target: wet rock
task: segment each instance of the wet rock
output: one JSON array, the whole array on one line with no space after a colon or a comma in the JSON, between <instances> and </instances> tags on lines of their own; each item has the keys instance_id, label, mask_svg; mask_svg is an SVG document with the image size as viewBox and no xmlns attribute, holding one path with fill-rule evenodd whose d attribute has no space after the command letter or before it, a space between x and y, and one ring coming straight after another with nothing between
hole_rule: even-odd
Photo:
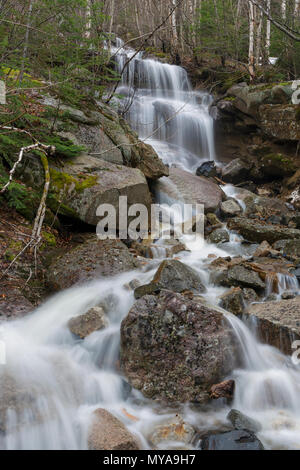
<instances>
[{"instance_id":1,"label":"wet rock","mask_svg":"<svg viewBox=\"0 0 300 470\"><path fill-rule=\"evenodd\" d=\"M292 257L300 258L300 239L298 240L281 240L274 243L273 248L276 250L278 250L285 255Z\"/></svg>"},{"instance_id":2,"label":"wet rock","mask_svg":"<svg viewBox=\"0 0 300 470\"><path fill-rule=\"evenodd\" d=\"M255 304L251 305L247 310L245 314L255 318L258 326L258 331L262 341L278 348L285 354L291 355L293 351L292 346L293 340L300 340L300 297L296 297L290 300L273 301Z\"/></svg>"},{"instance_id":3,"label":"wet rock","mask_svg":"<svg viewBox=\"0 0 300 470\"><path fill-rule=\"evenodd\" d=\"M208 239L209 243L213 243L217 244L218 243L222 243L229 242L229 238L230 239L228 231L226 229L218 228L217 228L209 235Z\"/></svg>"},{"instance_id":4,"label":"wet rock","mask_svg":"<svg viewBox=\"0 0 300 470\"><path fill-rule=\"evenodd\" d=\"M224 294L220 297L220 303L219 305L226 310L236 315L242 315L243 312L245 307L245 303L243 297L242 289L239 287L235 288L233 288L229 291Z\"/></svg>"},{"instance_id":5,"label":"wet rock","mask_svg":"<svg viewBox=\"0 0 300 470\"><path fill-rule=\"evenodd\" d=\"M73 334L83 339L92 333L99 330L106 328L108 325L108 320L105 314L103 309L100 307L93 307L86 313L70 319L68 323L68 327Z\"/></svg>"},{"instance_id":6,"label":"wet rock","mask_svg":"<svg viewBox=\"0 0 300 470\"><path fill-rule=\"evenodd\" d=\"M245 287L249 287L255 289L265 289L265 284L260 277L258 273L242 265L237 265L232 267L228 270L227 277L226 281L224 283L228 285L233 285Z\"/></svg>"},{"instance_id":7,"label":"wet rock","mask_svg":"<svg viewBox=\"0 0 300 470\"><path fill-rule=\"evenodd\" d=\"M217 184L208 178L196 176L181 169L172 167L170 170L170 174L169 179L163 178L156 183L156 190L160 190L161 194L178 201L179 200L188 204L203 204L204 206L205 213L210 212L215 212L224 198L224 194Z\"/></svg>"},{"instance_id":8,"label":"wet rock","mask_svg":"<svg viewBox=\"0 0 300 470\"><path fill-rule=\"evenodd\" d=\"M233 217L238 215L241 214L242 210L242 209L238 203L235 200L231 199L226 200L228 201L223 201L220 206L220 210L223 216L226 217Z\"/></svg>"},{"instance_id":9,"label":"wet rock","mask_svg":"<svg viewBox=\"0 0 300 470\"><path fill-rule=\"evenodd\" d=\"M154 431L149 438L149 440L154 446L162 445L169 442L178 442L186 444L189 444L192 440L195 434L195 430L190 424L186 423L180 415L176 415L176 416L161 424L156 427Z\"/></svg>"},{"instance_id":10,"label":"wet rock","mask_svg":"<svg viewBox=\"0 0 300 470\"><path fill-rule=\"evenodd\" d=\"M215 399L224 398L228 399L232 399L234 395L235 385L235 381L233 380L227 380L217 384L213 385L210 390L210 398Z\"/></svg>"},{"instance_id":11,"label":"wet rock","mask_svg":"<svg viewBox=\"0 0 300 470\"><path fill-rule=\"evenodd\" d=\"M247 301L245 302L250 303L258 301L259 298L254 289L248 288L244 288L242 289L244 301Z\"/></svg>"},{"instance_id":12,"label":"wet rock","mask_svg":"<svg viewBox=\"0 0 300 470\"><path fill-rule=\"evenodd\" d=\"M241 412L235 409L233 409L228 413L227 418L231 423L236 430L244 430L242 429L255 433L260 432L262 428L261 424L257 421L247 416Z\"/></svg>"},{"instance_id":13,"label":"wet rock","mask_svg":"<svg viewBox=\"0 0 300 470\"><path fill-rule=\"evenodd\" d=\"M222 180L228 183L236 184L246 180L252 165L252 164L244 161L239 158L237 158L228 163L222 170Z\"/></svg>"},{"instance_id":14,"label":"wet rock","mask_svg":"<svg viewBox=\"0 0 300 470\"><path fill-rule=\"evenodd\" d=\"M267 256L273 251L271 246L270 245L267 241L263 241L258 247L254 253L253 256L256 257L263 257Z\"/></svg>"},{"instance_id":15,"label":"wet rock","mask_svg":"<svg viewBox=\"0 0 300 470\"><path fill-rule=\"evenodd\" d=\"M196 175L199 176L212 177L217 176L217 168L214 161L208 161L203 163L202 163L200 167L198 167L196 171Z\"/></svg>"},{"instance_id":16,"label":"wet rock","mask_svg":"<svg viewBox=\"0 0 300 470\"><path fill-rule=\"evenodd\" d=\"M150 239L145 239L140 241L136 241L132 243L131 247L137 254L146 258L155 258L157 254L163 253L165 255L159 257L172 257L182 251L187 250L186 246L178 240L175 239L165 240L161 243L155 243L153 239L149 238Z\"/></svg>"},{"instance_id":17,"label":"wet rock","mask_svg":"<svg viewBox=\"0 0 300 470\"><path fill-rule=\"evenodd\" d=\"M127 450L140 450L140 446L136 437L129 432L123 423L105 409L97 409L93 414L93 422L91 426L88 438L88 446L90 450L110 450L114 451Z\"/></svg>"},{"instance_id":18,"label":"wet rock","mask_svg":"<svg viewBox=\"0 0 300 470\"><path fill-rule=\"evenodd\" d=\"M288 300L292 299L296 297L296 294L291 292L285 292L281 294L282 301L283 300Z\"/></svg>"},{"instance_id":19,"label":"wet rock","mask_svg":"<svg viewBox=\"0 0 300 470\"><path fill-rule=\"evenodd\" d=\"M201 443L201 450L264 450L263 446L259 439L252 433L246 430L236 430L217 434L209 434L203 437Z\"/></svg>"},{"instance_id":20,"label":"wet rock","mask_svg":"<svg viewBox=\"0 0 300 470\"><path fill-rule=\"evenodd\" d=\"M135 290L135 298L139 298L147 294L153 294L158 292L162 289L165 289L180 293L187 291L195 293L200 293L205 292L205 288L203 285L199 276L195 270L177 260L166 260L162 262L154 276L153 281L147 285L139 287Z\"/></svg>"},{"instance_id":21,"label":"wet rock","mask_svg":"<svg viewBox=\"0 0 300 470\"><path fill-rule=\"evenodd\" d=\"M209 398L209 390L212 385L221 381L233 368L239 355L234 353L235 343L231 328L221 312L211 307L178 294L168 291L162 291L158 296L147 295L136 301L128 315L123 321L121 327L121 369L132 385L139 390L147 397L166 402L206 402Z\"/></svg>"},{"instance_id":22,"label":"wet rock","mask_svg":"<svg viewBox=\"0 0 300 470\"><path fill-rule=\"evenodd\" d=\"M162 262L154 276L153 281L156 285L159 285L161 289L165 289L180 293L186 291L190 291L194 293L200 293L205 292L205 287L204 287L198 274L195 270L181 262L177 260L166 260Z\"/></svg>"},{"instance_id":23,"label":"wet rock","mask_svg":"<svg viewBox=\"0 0 300 470\"><path fill-rule=\"evenodd\" d=\"M75 284L89 281L102 276L112 276L123 272L132 270L137 267L137 262L126 246L120 240L99 240L94 236L89 238L79 246L54 259L49 268L47 274L47 283L50 288L54 290L58 290L68 288Z\"/></svg>"},{"instance_id":24,"label":"wet rock","mask_svg":"<svg viewBox=\"0 0 300 470\"><path fill-rule=\"evenodd\" d=\"M266 241L271 244L279 240L293 239L300 239L300 230L296 229L288 228L284 228L272 225L265 225L256 221L244 218L234 218L229 220L228 227L232 230L236 231L240 234L247 240L260 243Z\"/></svg>"},{"instance_id":25,"label":"wet rock","mask_svg":"<svg viewBox=\"0 0 300 470\"><path fill-rule=\"evenodd\" d=\"M7 289L9 288L1 289L0 287L0 321L13 320L22 317L34 309L34 307L21 293L18 289Z\"/></svg>"}]
</instances>

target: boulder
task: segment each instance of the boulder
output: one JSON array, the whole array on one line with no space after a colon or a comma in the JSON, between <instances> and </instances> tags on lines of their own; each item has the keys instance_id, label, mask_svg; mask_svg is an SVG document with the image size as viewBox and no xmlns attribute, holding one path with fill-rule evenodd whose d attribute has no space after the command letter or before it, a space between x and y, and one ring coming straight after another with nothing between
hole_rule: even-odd
<instances>
[{"instance_id":1,"label":"boulder","mask_svg":"<svg viewBox=\"0 0 300 470\"><path fill-rule=\"evenodd\" d=\"M90 428L88 439L88 446L90 450L110 450L114 451L135 450L140 450L140 445L136 437L129 432L123 423L105 409L96 409L93 414L93 421Z\"/></svg>"},{"instance_id":2,"label":"boulder","mask_svg":"<svg viewBox=\"0 0 300 470\"><path fill-rule=\"evenodd\" d=\"M289 228L285 228L278 226L268 224L264 225L263 223L250 219L237 217L229 220L228 225L229 229L236 231L243 236L246 240L255 242L260 243L266 241L271 244L279 240L283 240L292 239L290 240L300 239L300 230L296 229Z\"/></svg>"},{"instance_id":3,"label":"boulder","mask_svg":"<svg viewBox=\"0 0 300 470\"><path fill-rule=\"evenodd\" d=\"M98 111L83 111L60 103L55 99L51 97L45 97L43 104L57 108L67 114L70 121L73 121L72 126L74 128L71 133L60 132L60 125L56 121L56 127L60 135L85 147L88 155L113 163L124 165L140 169L146 178L155 180L163 176L168 176L168 169L160 159L153 148L149 145L139 140L137 135L123 118L119 116L117 112L102 102L98 102Z\"/></svg>"},{"instance_id":4,"label":"boulder","mask_svg":"<svg viewBox=\"0 0 300 470\"><path fill-rule=\"evenodd\" d=\"M165 402L175 403L182 402L206 402L209 398L209 390L213 384L220 382L235 366L238 356L234 348L235 342L232 330L221 312L212 307L172 292L163 290L158 296L147 295L136 301L126 318L122 321L121 330L121 369L133 387L141 391L147 397Z\"/></svg>"},{"instance_id":5,"label":"boulder","mask_svg":"<svg viewBox=\"0 0 300 470\"><path fill-rule=\"evenodd\" d=\"M53 290L58 290L68 288L75 284L90 281L103 276L112 276L123 272L132 270L137 267L137 262L126 246L120 240L99 240L94 236L88 238L85 242L62 255L56 257L48 268L47 275L47 284Z\"/></svg>"},{"instance_id":6,"label":"boulder","mask_svg":"<svg viewBox=\"0 0 300 470\"><path fill-rule=\"evenodd\" d=\"M262 425L257 421L247 416L241 412L235 409L233 409L228 413L227 418L231 423L236 430L244 430L242 429L255 433L260 432L262 429Z\"/></svg>"},{"instance_id":7,"label":"boulder","mask_svg":"<svg viewBox=\"0 0 300 470\"><path fill-rule=\"evenodd\" d=\"M197 176L212 177L217 176L217 168L214 161L207 161L203 163L202 163L200 167L197 168L196 173Z\"/></svg>"},{"instance_id":8,"label":"boulder","mask_svg":"<svg viewBox=\"0 0 300 470\"><path fill-rule=\"evenodd\" d=\"M147 182L144 176L140 170L110 163L100 159L86 155L82 155L73 158L69 165L65 165L63 168L57 167L51 167L50 172L51 181L50 188L50 197L48 203L49 206L54 212L58 210L60 214L74 218L91 225L97 225L101 218L97 214L97 209L102 204L111 204L115 209L117 213L117 228L119 217L119 196L127 196L128 206L138 203L145 205L149 212L152 199L151 198ZM62 199L64 203L58 203Z\"/></svg>"},{"instance_id":9,"label":"boulder","mask_svg":"<svg viewBox=\"0 0 300 470\"><path fill-rule=\"evenodd\" d=\"M263 131L269 136L274 137L277 139L283 140L300 141L300 121L298 117L298 106L290 104L285 105L277 104L262 105L259 110L260 124Z\"/></svg>"},{"instance_id":10,"label":"boulder","mask_svg":"<svg viewBox=\"0 0 300 470\"><path fill-rule=\"evenodd\" d=\"M157 292L162 289L165 289L180 293L187 291L195 293L201 293L206 291L197 272L188 266L177 260L165 260L160 265L151 283L147 285L138 287L135 291L135 298L139 298L147 294L151 294Z\"/></svg>"},{"instance_id":11,"label":"boulder","mask_svg":"<svg viewBox=\"0 0 300 470\"><path fill-rule=\"evenodd\" d=\"M186 444L190 444L195 434L195 429L190 424L186 423L180 415L176 415L176 416L162 423L155 428L149 439L152 444L156 446L171 442L178 442Z\"/></svg>"},{"instance_id":12,"label":"boulder","mask_svg":"<svg viewBox=\"0 0 300 470\"><path fill-rule=\"evenodd\" d=\"M234 395L235 385L235 381L233 380L227 380L217 384L213 385L210 390L210 398L215 399L224 398L228 399L232 399Z\"/></svg>"},{"instance_id":13,"label":"boulder","mask_svg":"<svg viewBox=\"0 0 300 470\"><path fill-rule=\"evenodd\" d=\"M218 228L217 228L209 235L208 239L209 243L213 243L217 244L218 243L222 243L229 242L229 238L230 239L228 231L226 229Z\"/></svg>"},{"instance_id":14,"label":"boulder","mask_svg":"<svg viewBox=\"0 0 300 470\"><path fill-rule=\"evenodd\" d=\"M219 305L226 310L236 315L242 315L244 311L245 307L245 303L244 301L242 289L240 287L236 287L231 289L220 297L220 301Z\"/></svg>"},{"instance_id":15,"label":"boulder","mask_svg":"<svg viewBox=\"0 0 300 470\"><path fill-rule=\"evenodd\" d=\"M223 180L228 183L236 184L244 181L247 179L249 171L252 167L252 163L247 162L240 159L241 158L236 158L227 164L222 170L222 180Z\"/></svg>"},{"instance_id":16,"label":"boulder","mask_svg":"<svg viewBox=\"0 0 300 470\"><path fill-rule=\"evenodd\" d=\"M222 283L225 285L232 286L236 286L249 287L255 289L265 289L265 285L264 281L260 278L259 274L251 269L243 265L237 265L229 268L227 272L227 276Z\"/></svg>"},{"instance_id":17,"label":"boulder","mask_svg":"<svg viewBox=\"0 0 300 470\"><path fill-rule=\"evenodd\" d=\"M252 450L256 451L265 449L259 439L255 435L255 434L246 430L235 430L222 433L208 434L202 437L201 444L201 450L241 450L245 450L249 451Z\"/></svg>"},{"instance_id":18,"label":"boulder","mask_svg":"<svg viewBox=\"0 0 300 470\"><path fill-rule=\"evenodd\" d=\"M242 213L242 209L238 203L238 202L233 199L228 199L227 201L223 201L220 206L220 210L222 215L225 217L233 217L238 215Z\"/></svg>"},{"instance_id":19,"label":"boulder","mask_svg":"<svg viewBox=\"0 0 300 470\"><path fill-rule=\"evenodd\" d=\"M168 199L172 199L175 201L180 201L189 204L203 204L204 206L205 213L210 212L215 212L224 198L224 194L217 184L215 182L208 178L196 176L181 169L172 167L170 170L170 174L169 179L164 178L158 181L155 189Z\"/></svg>"},{"instance_id":20,"label":"boulder","mask_svg":"<svg viewBox=\"0 0 300 470\"><path fill-rule=\"evenodd\" d=\"M108 320L103 309L100 307L93 307L86 313L70 319L68 323L68 327L73 334L83 339L92 333L99 330L106 328L108 325Z\"/></svg>"},{"instance_id":21,"label":"boulder","mask_svg":"<svg viewBox=\"0 0 300 470\"><path fill-rule=\"evenodd\" d=\"M281 350L284 354L291 355L294 351L292 347L293 340L300 340L300 297L295 297L294 299L277 301L272 301L250 305L245 314L255 318L257 324L260 337L263 341Z\"/></svg>"},{"instance_id":22,"label":"boulder","mask_svg":"<svg viewBox=\"0 0 300 470\"><path fill-rule=\"evenodd\" d=\"M273 247L274 249L279 251L285 255L292 257L300 258L300 239L295 239L297 240L280 240L274 243Z\"/></svg>"}]
</instances>

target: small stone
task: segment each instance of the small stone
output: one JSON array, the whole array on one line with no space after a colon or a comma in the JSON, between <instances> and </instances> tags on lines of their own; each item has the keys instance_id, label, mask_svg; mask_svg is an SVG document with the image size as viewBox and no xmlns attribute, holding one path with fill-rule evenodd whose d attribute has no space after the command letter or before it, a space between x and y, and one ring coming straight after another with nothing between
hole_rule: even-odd
<instances>
[{"instance_id":1,"label":"small stone","mask_svg":"<svg viewBox=\"0 0 300 470\"><path fill-rule=\"evenodd\" d=\"M75 317L71 318L68 323L68 326L70 330L74 335L78 336L83 339L92 333L99 330L106 328L108 325L108 320L105 314L103 309L100 307L93 307L86 313L82 315Z\"/></svg>"},{"instance_id":2,"label":"small stone","mask_svg":"<svg viewBox=\"0 0 300 470\"><path fill-rule=\"evenodd\" d=\"M227 414L227 419L231 422L233 426L236 430L240 430L245 429L251 432L257 432L261 431L262 427L260 423L257 421L247 416L238 410L234 409L233 409Z\"/></svg>"},{"instance_id":3,"label":"small stone","mask_svg":"<svg viewBox=\"0 0 300 470\"><path fill-rule=\"evenodd\" d=\"M225 398L232 399L234 394L235 386L235 381L233 380L227 380L212 386L210 390L210 398L214 399Z\"/></svg>"},{"instance_id":4,"label":"small stone","mask_svg":"<svg viewBox=\"0 0 300 470\"><path fill-rule=\"evenodd\" d=\"M232 199L229 199L221 203L220 208L221 212L224 217L233 217L238 215L241 214L242 210L242 209L240 206L236 201Z\"/></svg>"},{"instance_id":5,"label":"small stone","mask_svg":"<svg viewBox=\"0 0 300 470\"><path fill-rule=\"evenodd\" d=\"M229 242L230 239L228 231L226 229L218 228L212 232L209 236L208 239L209 243L213 243L217 244L218 243L222 243Z\"/></svg>"},{"instance_id":6,"label":"small stone","mask_svg":"<svg viewBox=\"0 0 300 470\"><path fill-rule=\"evenodd\" d=\"M123 423L105 409L97 409L93 414L93 422L89 432L88 443L89 450L108 450L112 451L129 450L139 450L140 446L136 437L129 432Z\"/></svg>"},{"instance_id":7,"label":"small stone","mask_svg":"<svg viewBox=\"0 0 300 470\"><path fill-rule=\"evenodd\" d=\"M186 423L180 415L176 415L175 417L157 426L152 434L149 438L150 442L156 446L165 442L178 442L186 444L189 444L192 440L195 434L195 430L190 424Z\"/></svg>"}]
</instances>

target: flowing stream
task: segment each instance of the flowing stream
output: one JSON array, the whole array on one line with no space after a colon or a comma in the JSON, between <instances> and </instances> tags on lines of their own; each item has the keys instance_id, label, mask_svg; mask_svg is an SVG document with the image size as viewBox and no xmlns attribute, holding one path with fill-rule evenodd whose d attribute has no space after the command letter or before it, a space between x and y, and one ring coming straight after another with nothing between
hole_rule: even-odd
<instances>
[{"instance_id":1,"label":"flowing stream","mask_svg":"<svg viewBox=\"0 0 300 470\"><path fill-rule=\"evenodd\" d=\"M165 254L158 243L154 259L141 269L108 279L96 279L91 283L63 291L51 298L24 319L1 325L6 347L7 365L0 367L0 445L0 449L86 449L89 423L93 411L99 407L106 408L124 422L129 429L138 435L145 450L150 448L148 438L155 426L179 411L185 421L204 431L222 429L226 423L226 416L230 408L225 403L214 403L204 408L186 404L179 410L164 409L159 405L146 399L138 392L129 388L117 369L119 346L120 324L134 302L133 292L124 286L137 277L141 283L149 282ZM165 163L175 164L193 173L201 161L215 159L213 121L208 112L211 97L205 93L193 92L186 73L182 68L143 58L139 53L128 68L118 92L132 102L126 116L141 138L145 138L156 150ZM258 436L267 449L300 449L300 370L290 359L271 346L260 344L256 338L255 325L252 331L236 317L224 311L241 346L242 367L229 375L236 380L236 390L233 407L258 420L263 427ZM208 255L226 256L236 254L248 256L237 238L232 234L230 242L221 247L191 240L186 235L183 241L191 251L176 255L199 272L207 291L204 296L212 305L226 289L210 284L207 266L211 260ZM67 327L69 318L85 313L90 307L103 304L109 316L109 325L106 329L93 333L84 340L75 339ZM123 49L120 40L116 48L119 71L133 50ZM183 443L163 443L162 449L184 448ZM1 429L5 421L6 433ZM189 448L198 448L196 442ZM3 411L9 402L8 411Z\"/></svg>"}]
</instances>

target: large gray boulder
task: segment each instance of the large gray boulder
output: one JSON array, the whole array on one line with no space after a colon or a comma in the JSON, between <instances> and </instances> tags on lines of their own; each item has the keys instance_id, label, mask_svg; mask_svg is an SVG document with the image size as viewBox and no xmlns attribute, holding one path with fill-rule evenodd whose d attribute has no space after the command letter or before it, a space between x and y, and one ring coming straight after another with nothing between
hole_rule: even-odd
<instances>
[{"instance_id":1,"label":"large gray boulder","mask_svg":"<svg viewBox=\"0 0 300 470\"><path fill-rule=\"evenodd\" d=\"M131 385L141 391L147 397L167 402L206 402L209 398L209 391L212 385L219 382L235 367L238 354L235 353L234 340L231 328L221 312L214 308L170 291L161 291L158 296L147 295L136 301L126 318L122 321L121 330L121 369Z\"/></svg>"},{"instance_id":2,"label":"large gray boulder","mask_svg":"<svg viewBox=\"0 0 300 470\"><path fill-rule=\"evenodd\" d=\"M170 168L170 174L168 179L164 178L158 181L156 185L156 189L169 200L172 199L175 201L181 201L187 204L203 204L206 213L216 211L222 201L225 197L223 192L215 182L209 178L197 176L178 168Z\"/></svg>"},{"instance_id":3,"label":"large gray boulder","mask_svg":"<svg viewBox=\"0 0 300 470\"><path fill-rule=\"evenodd\" d=\"M132 270L137 267L137 262L126 246L120 240L97 240L96 235L88 238L85 242L62 255L58 255L52 262L47 271L47 284L53 290L58 290L68 288L75 284L89 281L101 276L112 276L123 272Z\"/></svg>"},{"instance_id":4,"label":"large gray boulder","mask_svg":"<svg viewBox=\"0 0 300 470\"><path fill-rule=\"evenodd\" d=\"M295 297L294 299L251 304L246 312L246 314L255 319L258 325L258 329L261 339L265 342L280 349L284 353L289 355L293 353L292 344L294 340L300 340L300 297Z\"/></svg>"},{"instance_id":5,"label":"large gray boulder","mask_svg":"<svg viewBox=\"0 0 300 470\"><path fill-rule=\"evenodd\" d=\"M50 207L66 215L91 225L97 225L100 219L96 214L99 205L109 203L114 207L117 213L117 222L119 211L119 196L127 196L129 206L137 203L144 204L150 211L151 198L146 178L140 170L110 163L100 159L85 155L74 157L71 162L62 168L58 167L51 168L50 173L51 179L50 192L52 197L49 200ZM58 202L61 198L63 202L60 206Z\"/></svg>"}]
</instances>

